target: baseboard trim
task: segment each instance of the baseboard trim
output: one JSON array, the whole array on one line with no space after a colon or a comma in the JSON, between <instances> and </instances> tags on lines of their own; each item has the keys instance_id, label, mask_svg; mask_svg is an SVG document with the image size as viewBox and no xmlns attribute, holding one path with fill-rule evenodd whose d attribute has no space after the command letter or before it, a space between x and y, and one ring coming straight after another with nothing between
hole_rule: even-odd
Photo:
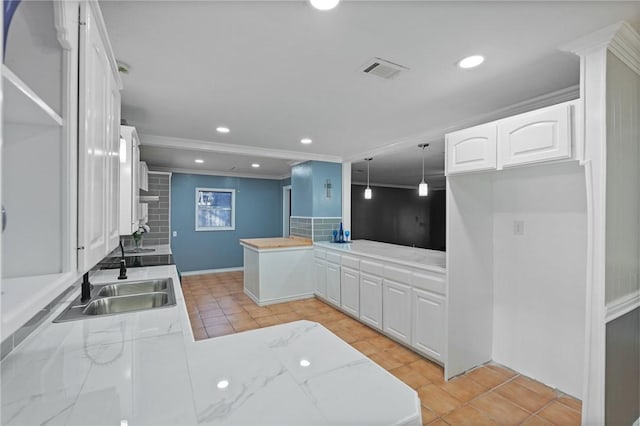
<instances>
[{"instance_id":1,"label":"baseboard trim","mask_svg":"<svg viewBox=\"0 0 640 426\"><path fill-rule=\"evenodd\" d=\"M636 290L636 291L627 295L617 299L607 304L606 309L606 323L610 322L632 311L640 306L640 290Z\"/></svg>"},{"instance_id":2,"label":"baseboard trim","mask_svg":"<svg viewBox=\"0 0 640 426\"><path fill-rule=\"evenodd\" d=\"M308 299L315 297L313 293L296 295L282 298L271 299L267 300L261 301L250 292L246 289L244 289L244 293L255 302L258 306L265 306L293 301Z\"/></svg>"},{"instance_id":3,"label":"baseboard trim","mask_svg":"<svg viewBox=\"0 0 640 426\"><path fill-rule=\"evenodd\" d=\"M244 267L234 267L232 268L224 268L204 270L182 272L180 272L182 277L187 276L200 275L218 273L229 272L244 271Z\"/></svg>"}]
</instances>

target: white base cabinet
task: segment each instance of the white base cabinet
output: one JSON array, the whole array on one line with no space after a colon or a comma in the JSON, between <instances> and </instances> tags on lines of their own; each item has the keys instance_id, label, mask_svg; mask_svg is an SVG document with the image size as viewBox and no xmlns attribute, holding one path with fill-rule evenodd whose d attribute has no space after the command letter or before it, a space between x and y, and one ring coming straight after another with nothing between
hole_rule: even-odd
<instances>
[{"instance_id":1,"label":"white base cabinet","mask_svg":"<svg viewBox=\"0 0 640 426\"><path fill-rule=\"evenodd\" d=\"M360 290L360 310L359 317L361 321L377 329L382 330L382 278L361 271L359 280Z\"/></svg>"},{"instance_id":2,"label":"white base cabinet","mask_svg":"<svg viewBox=\"0 0 640 426\"><path fill-rule=\"evenodd\" d=\"M326 299L335 306L340 307L341 297L340 278L340 265L330 262L326 262Z\"/></svg>"},{"instance_id":3,"label":"white base cabinet","mask_svg":"<svg viewBox=\"0 0 640 426\"><path fill-rule=\"evenodd\" d=\"M318 258L314 258L314 265L313 267L314 275L313 279L314 283L314 293L322 298L326 298L326 261Z\"/></svg>"},{"instance_id":4,"label":"white base cabinet","mask_svg":"<svg viewBox=\"0 0 640 426\"><path fill-rule=\"evenodd\" d=\"M445 299L443 296L439 295L416 288L413 288L411 293L413 313L413 321L412 346L427 355L440 361L444 361L443 351L445 346Z\"/></svg>"},{"instance_id":5,"label":"white base cabinet","mask_svg":"<svg viewBox=\"0 0 640 426\"><path fill-rule=\"evenodd\" d=\"M360 309L359 278L360 273L357 270L343 266L341 274L341 284L340 288L341 296L341 308L345 311L358 318Z\"/></svg>"},{"instance_id":6,"label":"white base cabinet","mask_svg":"<svg viewBox=\"0 0 640 426\"><path fill-rule=\"evenodd\" d=\"M411 343L411 286L398 283L385 279L383 282L383 330L404 343Z\"/></svg>"}]
</instances>

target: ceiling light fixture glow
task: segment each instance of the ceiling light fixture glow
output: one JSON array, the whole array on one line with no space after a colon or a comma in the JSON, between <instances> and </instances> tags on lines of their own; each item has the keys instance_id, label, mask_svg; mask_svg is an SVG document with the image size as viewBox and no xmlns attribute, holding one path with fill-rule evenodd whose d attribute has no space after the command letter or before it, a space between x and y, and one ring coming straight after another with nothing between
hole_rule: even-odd
<instances>
[{"instance_id":1,"label":"ceiling light fixture glow","mask_svg":"<svg viewBox=\"0 0 640 426\"><path fill-rule=\"evenodd\" d=\"M224 389L228 387L229 385L229 381L227 380L222 380L217 383L217 388L220 389Z\"/></svg>"},{"instance_id":2,"label":"ceiling light fixture glow","mask_svg":"<svg viewBox=\"0 0 640 426\"><path fill-rule=\"evenodd\" d=\"M328 10L335 8L338 4L340 0L310 0L310 4L315 8L319 10L325 11Z\"/></svg>"},{"instance_id":3,"label":"ceiling light fixture glow","mask_svg":"<svg viewBox=\"0 0 640 426\"><path fill-rule=\"evenodd\" d=\"M424 175L425 177L424 166L424 149L430 145L428 144L417 145L422 149L422 180L419 185L418 190L419 195L420 197L424 197L428 195L428 186L425 180Z\"/></svg>"},{"instance_id":4,"label":"ceiling light fixture glow","mask_svg":"<svg viewBox=\"0 0 640 426\"><path fill-rule=\"evenodd\" d=\"M478 66L483 63L485 58L483 56L479 55L473 55L464 58L459 61L458 64L459 67L465 69L473 68Z\"/></svg>"},{"instance_id":5,"label":"ceiling light fixture glow","mask_svg":"<svg viewBox=\"0 0 640 426\"><path fill-rule=\"evenodd\" d=\"M227 127L221 126L216 128L216 131L220 133L229 133L230 131L231 130Z\"/></svg>"},{"instance_id":6,"label":"ceiling light fixture glow","mask_svg":"<svg viewBox=\"0 0 640 426\"><path fill-rule=\"evenodd\" d=\"M312 139L308 138L304 138L299 141L303 144L310 144L312 143Z\"/></svg>"},{"instance_id":7,"label":"ceiling light fixture glow","mask_svg":"<svg viewBox=\"0 0 640 426\"><path fill-rule=\"evenodd\" d=\"M305 367L307 367L311 365L310 361L306 359L302 359L301 361L300 359L300 366Z\"/></svg>"},{"instance_id":8,"label":"ceiling light fixture glow","mask_svg":"<svg viewBox=\"0 0 640 426\"><path fill-rule=\"evenodd\" d=\"M251 167L254 168L259 168L260 166L260 164L256 163L251 164Z\"/></svg>"},{"instance_id":9,"label":"ceiling light fixture glow","mask_svg":"<svg viewBox=\"0 0 640 426\"><path fill-rule=\"evenodd\" d=\"M365 158L365 161L367 161L367 186L364 192L364 198L367 199L372 199L372 191L369 185L370 177L370 161L374 158Z\"/></svg>"},{"instance_id":10,"label":"ceiling light fixture glow","mask_svg":"<svg viewBox=\"0 0 640 426\"><path fill-rule=\"evenodd\" d=\"M195 159L195 161L194 159L195 163L201 164L204 163L204 160L200 159Z\"/></svg>"}]
</instances>

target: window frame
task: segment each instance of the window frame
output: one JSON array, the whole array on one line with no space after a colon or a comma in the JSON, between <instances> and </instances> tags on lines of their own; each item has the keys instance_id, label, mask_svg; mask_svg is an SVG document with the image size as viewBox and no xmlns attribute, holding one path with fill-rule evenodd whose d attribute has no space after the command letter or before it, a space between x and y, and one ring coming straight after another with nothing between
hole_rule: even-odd
<instances>
[{"instance_id":1,"label":"window frame","mask_svg":"<svg viewBox=\"0 0 640 426\"><path fill-rule=\"evenodd\" d=\"M211 188L197 187L195 190L195 232L218 231L226 231L235 230L236 196L236 190L228 188ZM199 204L198 205L200 192L212 192L231 193L231 226L217 227L203 227L199 226L198 222Z\"/></svg>"}]
</instances>

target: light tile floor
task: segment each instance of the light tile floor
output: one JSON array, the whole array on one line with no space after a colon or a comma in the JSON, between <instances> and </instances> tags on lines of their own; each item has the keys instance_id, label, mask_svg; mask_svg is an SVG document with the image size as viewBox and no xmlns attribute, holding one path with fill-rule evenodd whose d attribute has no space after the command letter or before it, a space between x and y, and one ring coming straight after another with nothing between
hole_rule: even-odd
<instances>
[{"instance_id":1,"label":"light tile floor","mask_svg":"<svg viewBox=\"0 0 640 426\"><path fill-rule=\"evenodd\" d=\"M422 402L422 417L424 425L560 425L579 425L581 420L581 402L513 371L499 365L485 365L445 383L442 368L317 299L310 299L261 307L257 305L243 293L243 272L224 273L182 277L182 287L194 335L197 340L215 337L303 319L318 322L385 369L416 390Z\"/></svg>"}]
</instances>

